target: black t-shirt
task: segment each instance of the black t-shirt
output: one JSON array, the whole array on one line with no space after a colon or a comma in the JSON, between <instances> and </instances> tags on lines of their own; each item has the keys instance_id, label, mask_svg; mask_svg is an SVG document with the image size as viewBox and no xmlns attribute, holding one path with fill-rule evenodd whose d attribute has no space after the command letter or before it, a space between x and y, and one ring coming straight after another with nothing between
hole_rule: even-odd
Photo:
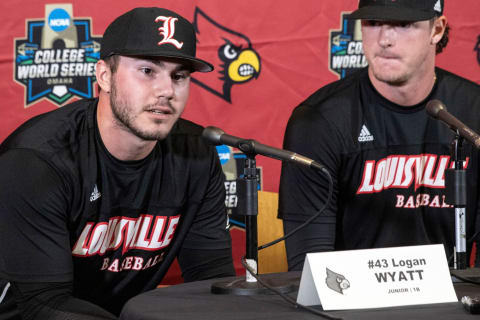
<instances>
[{"instance_id":1,"label":"black t-shirt","mask_svg":"<svg viewBox=\"0 0 480 320\"><path fill-rule=\"evenodd\" d=\"M5 140L0 149L1 186L0 199L0 274L11 281L26 282L73 282L74 296L94 303L116 313L129 298L141 292L154 288L160 281L179 251L185 249L213 250L231 248L225 206L224 178L215 148L203 142L201 135L202 127L180 118L166 139L159 141L153 151L144 160L129 162L121 161L111 156L101 142L96 121L96 99L79 101L55 111L35 117L24 124Z\"/></svg>"},{"instance_id":2,"label":"black t-shirt","mask_svg":"<svg viewBox=\"0 0 480 320\"><path fill-rule=\"evenodd\" d=\"M309 157L326 166L334 180L332 202L323 215L303 231L286 241L290 268L301 269L305 253L317 251L368 248L443 243L449 257L455 243L455 219L454 208L445 202L444 173L453 163L449 152L454 134L446 125L428 116L425 111L425 104L432 99L437 99L445 103L448 111L476 131L480 133L480 86L440 69L436 69L437 81L430 95L422 102L415 106L405 107L394 104L383 97L375 90L369 79L366 67L355 74L326 86L316 92L294 110L286 129L284 148ZM279 215L288 223L295 225L316 213L324 205L328 191L328 180L321 174L286 162L282 168ZM478 223L479 179L479 151L471 144L465 141L463 151L466 158L468 191L466 215L467 238L472 237Z\"/></svg>"}]
</instances>

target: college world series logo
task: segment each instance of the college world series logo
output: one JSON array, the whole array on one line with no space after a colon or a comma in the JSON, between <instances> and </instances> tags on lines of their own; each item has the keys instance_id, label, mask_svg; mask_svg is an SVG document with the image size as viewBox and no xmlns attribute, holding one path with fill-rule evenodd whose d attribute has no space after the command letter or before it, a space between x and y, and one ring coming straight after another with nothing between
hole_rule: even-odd
<instances>
[{"instance_id":1,"label":"college world series logo","mask_svg":"<svg viewBox=\"0 0 480 320\"><path fill-rule=\"evenodd\" d=\"M14 80L25 87L25 107L28 107L44 98L59 106L63 105L71 98L76 96L80 98L90 98L94 97L95 65L100 56L100 37L91 37L91 19L87 18L77 19L73 18L72 4L46 4L45 9L45 18L41 20L26 20L26 38L17 38L14 43L15 51Z\"/></svg>"},{"instance_id":2,"label":"college world series logo","mask_svg":"<svg viewBox=\"0 0 480 320\"><path fill-rule=\"evenodd\" d=\"M330 30L329 67L330 71L336 74L341 78L343 78L356 70L367 66L367 62L363 52L363 48L361 36L361 29L360 20L350 20L345 17L350 13L341 13L341 29L337 30Z\"/></svg>"}]
</instances>

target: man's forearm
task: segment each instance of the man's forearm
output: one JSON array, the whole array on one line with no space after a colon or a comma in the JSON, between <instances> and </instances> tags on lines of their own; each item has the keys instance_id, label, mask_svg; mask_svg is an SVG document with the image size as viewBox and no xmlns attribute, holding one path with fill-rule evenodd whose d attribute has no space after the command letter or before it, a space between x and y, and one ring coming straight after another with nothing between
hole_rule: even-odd
<instances>
[{"instance_id":1,"label":"man's forearm","mask_svg":"<svg viewBox=\"0 0 480 320\"><path fill-rule=\"evenodd\" d=\"M12 292L18 308L23 319L33 320L38 319L49 319L53 320L60 319L78 320L85 319L93 320L110 319L116 319L117 317L105 310L99 306L84 300L78 299L72 296L71 284L67 283L11 283Z\"/></svg>"},{"instance_id":2,"label":"man's forearm","mask_svg":"<svg viewBox=\"0 0 480 320\"><path fill-rule=\"evenodd\" d=\"M214 278L233 276L235 275L230 247L229 249L206 250L182 249L178 257L179 263L182 270L182 276L186 282Z\"/></svg>"}]
</instances>

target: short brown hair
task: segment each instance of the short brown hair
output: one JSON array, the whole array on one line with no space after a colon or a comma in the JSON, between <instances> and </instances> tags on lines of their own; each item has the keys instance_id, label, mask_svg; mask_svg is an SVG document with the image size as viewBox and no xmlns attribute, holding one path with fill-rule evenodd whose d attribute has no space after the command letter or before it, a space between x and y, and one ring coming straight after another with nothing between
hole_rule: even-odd
<instances>
[{"instance_id":1,"label":"short brown hair","mask_svg":"<svg viewBox=\"0 0 480 320\"><path fill-rule=\"evenodd\" d=\"M117 71L119 58L119 55L115 55L117 54L109 56L105 58L104 59L104 60L109 67L113 75L116 71Z\"/></svg>"},{"instance_id":2,"label":"short brown hair","mask_svg":"<svg viewBox=\"0 0 480 320\"><path fill-rule=\"evenodd\" d=\"M447 21L447 23L444 33L440 41L437 43L436 48L436 54L443 52L447 45L449 40L450 26ZM441 16L437 15L429 21L432 27L436 19L440 17Z\"/></svg>"},{"instance_id":3,"label":"short brown hair","mask_svg":"<svg viewBox=\"0 0 480 320\"><path fill-rule=\"evenodd\" d=\"M119 62L119 55L112 55L103 59L110 69L112 74L113 74L117 71ZM101 91L101 87L98 85L97 84L98 90L99 93Z\"/></svg>"},{"instance_id":4,"label":"short brown hair","mask_svg":"<svg viewBox=\"0 0 480 320\"><path fill-rule=\"evenodd\" d=\"M447 23L444 34L443 35L440 41L437 43L436 48L436 54L438 54L442 52L444 50L448 43L449 39L450 25Z\"/></svg>"}]
</instances>

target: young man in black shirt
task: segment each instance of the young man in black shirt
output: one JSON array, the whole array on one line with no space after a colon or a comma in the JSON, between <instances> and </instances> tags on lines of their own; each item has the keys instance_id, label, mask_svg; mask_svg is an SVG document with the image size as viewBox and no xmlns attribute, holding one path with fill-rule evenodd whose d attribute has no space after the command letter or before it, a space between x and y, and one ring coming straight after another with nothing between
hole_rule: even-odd
<instances>
[{"instance_id":1,"label":"young man in black shirt","mask_svg":"<svg viewBox=\"0 0 480 320\"><path fill-rule=\"evenodd\" d=\"M5 140L0 148L1 185L0 196L0 275L2 288L15 303L25 319L114 319L127 300L133 296L156 287L177 256L186 281L234 275L227 215L224 205L225 194L223 173L215 149L202 141L202 127L180 118L188 98L191 71L210 72L212 65L195 57L196 41L194 28L188 21L174 12L159 8L136 8L119 17L109 25L103 37L99 61L96 66L96 77L100 90L98 99L81 100L29 120Z\"/></svg>"},{"instance_id":2,"label":"young man in black shirt","mask_svg":"<svg viewBox=\"0 0 480 320\"><path fill-rule=\"evenodd\" d=\"M443 14L444 0L417 1L411 0L382 1L360 0L359 7L349 18L362 20L363 47L369 66L350 76L321 88L295 109L288 123L285 135L284 148L309 157L326 166L333 178L333 198L326 211L312 223L286 241L288 262L290 270L301 270L307 252L443 243L451 263L455 241L455 209L445 201L445 170L453 165L450 148L454 134L446 125L426 115L425 106L430 100L437 99L443 102L451 113L480 133L480 86L446 71L435 67L435 56L448 42L447 21ZM326 202L329 182L323 174L285 163L282 168L280 191L279 216L283 218L286 234L316 213ZM466 160L468 190L466 211L467 239L471 239L479 227L479 152L471 143L465 143L463 152ZM467 253L472 248L469 241Z\"/></svg>"}]
</instances>

